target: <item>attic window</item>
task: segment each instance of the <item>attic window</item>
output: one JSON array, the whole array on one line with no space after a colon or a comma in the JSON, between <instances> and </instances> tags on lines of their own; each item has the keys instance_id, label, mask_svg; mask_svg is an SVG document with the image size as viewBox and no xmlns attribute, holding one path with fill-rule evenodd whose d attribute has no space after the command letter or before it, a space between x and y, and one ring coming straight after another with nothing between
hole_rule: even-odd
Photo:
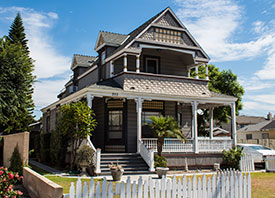
<instances>
[{"instance_id":1,"label":"attic window","mask_svg":"<svg viewBox=\"0 0 275 198\"><path fill-rule=\"evenodd\" d=\"M106 55L106 51L104 50L101 54L101 64L104 64L105 62Z\"/></svg>"},{"instance_id":2,"label":"attic window","mask_svg":"<svg viewBox=\"0 0 275 198\"><path fill-rule=\"evenodd\" d=\"M182 44L183 42L181 36L181 32L172 30L157 28L155 28L155 39L158 41L172 43L178 44Z\"/></svg>"}]
</instances>

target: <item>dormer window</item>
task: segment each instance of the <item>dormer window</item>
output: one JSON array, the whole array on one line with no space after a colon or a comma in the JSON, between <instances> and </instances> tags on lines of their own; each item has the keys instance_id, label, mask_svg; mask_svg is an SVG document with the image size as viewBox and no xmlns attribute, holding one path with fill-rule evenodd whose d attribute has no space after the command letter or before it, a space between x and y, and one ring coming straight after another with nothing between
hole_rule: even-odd
<instances>
[{"instance_id":1,"label":"dormer window","mask_svg":"<svg viewBox=\"0 0 275 198\"><path fill-rule=\"evenodd\" d=\"M183 43L181 35L181 32L179 31L165 29L159 28L155 28L155 40L157 41L166 42L170 43L181 44Z\"/></svg>"},{"instance_id":2,"label":"dormer window","mask_svg":"<svg viewBox=\"0 0 275 198\"><path fill-rule=\"evenodd\" d=\"M105 62L106 55L106 51L104 50L101 54L101 64L104 64Z\"/></svg>"}]
</instances>

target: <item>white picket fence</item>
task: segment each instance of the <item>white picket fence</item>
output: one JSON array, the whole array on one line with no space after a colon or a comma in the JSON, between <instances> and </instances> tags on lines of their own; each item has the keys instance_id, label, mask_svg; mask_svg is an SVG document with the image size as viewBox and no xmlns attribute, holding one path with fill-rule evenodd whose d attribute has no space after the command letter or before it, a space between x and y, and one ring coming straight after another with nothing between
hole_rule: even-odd
<instances>
[{"instance_id":1,"label":"white picket fence","mask_svg":"<svg viewBox=\"0 0 275 198\"><path fill-rule=\"evenodd\" d=\"M85 182L82 190L82 184L80 178L76 183L71 183L70 191L69 195L64 195L64 197L75 198L111 198L115 197L126 198L228 198L251 198L251 178L250 174L234 171L226 171L220 173L211 175L208 177L205 175L198 177L194 174L191 178L185 176L181 179L177 180L175 176L172 178L153 179L150 176L148 180L144 180L140 177L137 181L131 181L129 176L126 182L114 183L116 189L113 189L113 182L107 182L105 177L102 182L95 183L92 178L89 185Z\"/></svg>"},{"instance_id":2,"label":"white picket fence","mask_svg":"<svg viewBox=\"0 0 275 198\"><path fill-rule=\"evenodd\" d=\"M250 172L255 170L253 156L250 154L245 154L241 157L240 164L240 170L244 172Z\"/></svg>"},{"instance_id":3,"label":"white picket fence","mask_svg":"<svg viewBox=\"0 0 275 198\"><path fill-rule=\"evenodd\" d=\"M267 156L269 157L265 157L264 161L265 159L265 167L266 171L271 172L275 172L275 156Z\"/></svg>"}]
</instances>

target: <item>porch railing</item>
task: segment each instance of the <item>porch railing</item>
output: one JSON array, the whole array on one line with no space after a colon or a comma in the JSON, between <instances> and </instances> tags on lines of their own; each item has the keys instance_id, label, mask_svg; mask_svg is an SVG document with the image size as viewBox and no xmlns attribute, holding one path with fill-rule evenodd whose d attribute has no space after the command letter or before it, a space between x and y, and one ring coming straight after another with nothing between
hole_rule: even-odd
<instances>
[{"instance_id":1,"label":"porch railing","mask_svg":"<svg viewBox=\"0 0 275 198\"><path fill-rule=\"evenodd\" d=\"M211 139L203 138L199 138L198 140L199 152L222 152L223 149L228 149L232 148L232 139L226 138L222 138L218 139L218 138ZM193 152L193 140L189 139L182 141L175 138L165 138L163 148L163 152L184 152L189 153ZM142 141L145 146L149 149L155 152L157 152L157 138L142 138Z\"/></svg>"}]
</instances>

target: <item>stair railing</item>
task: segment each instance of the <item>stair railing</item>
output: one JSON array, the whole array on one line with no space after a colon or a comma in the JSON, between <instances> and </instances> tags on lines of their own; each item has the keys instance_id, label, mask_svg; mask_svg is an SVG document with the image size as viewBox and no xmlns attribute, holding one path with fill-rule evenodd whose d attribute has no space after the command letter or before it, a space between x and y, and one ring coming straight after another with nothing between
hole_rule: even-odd
<instances>
[{"instance_id":1,"label":"stair railing","mask_svg":"<svg viewBox=\"0 0 275 198\"><path fill-rule=\"evenodd\" d=\"M149 167L149 171L151 172L155 171L154 164L154 152L153 150L149 150L146 146L141 140L139 140L140 152L141 157L142 157Z\"/></svg>"},{"instance_id":2,"label":"stair railing","mask_svg":"<svg viewBox=\"0 0 275 198\"><path fill-rule=\"evenodd\" d=\"M88 136L87 141L87 145L91 147L93 150L95 154L93 156L93 163L95 166L95 173L97 174L101 173L100 165L101 157L101 150L100 148L96 149L95 148L93 144L90 139L90 136Z\"/></svg>"}]
</instances>

